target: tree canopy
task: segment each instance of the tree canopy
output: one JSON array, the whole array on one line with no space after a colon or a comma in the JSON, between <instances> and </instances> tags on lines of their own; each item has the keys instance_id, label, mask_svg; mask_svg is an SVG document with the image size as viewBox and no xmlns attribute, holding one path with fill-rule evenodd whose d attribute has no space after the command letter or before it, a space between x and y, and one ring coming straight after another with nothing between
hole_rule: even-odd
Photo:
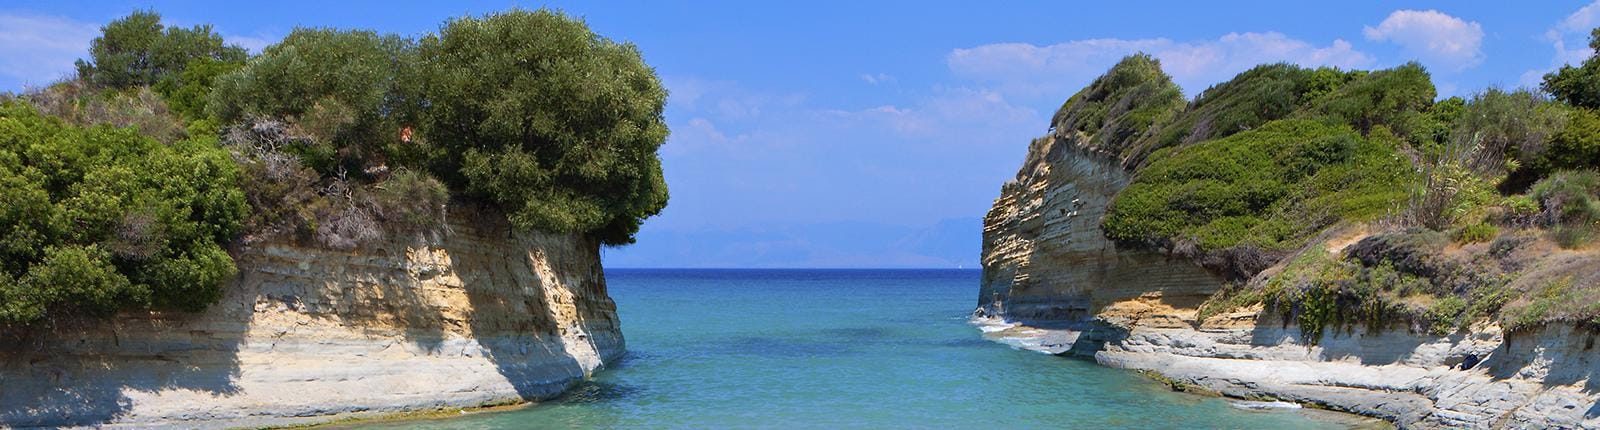
<instances>
[{"instance_id":1,"label":"tree canopy","mask_svg":"<svg viewBox=\"0 0 1600 430\"><path fill-rule=\"evenodd\" d=\"M453 188L502 207L517 227L569 231L591 231L610 244L631 243L643 219L655 214L666 205L668 194L656 152L669 133L663 118L666 91L634 45L609 40L593 33L584 23L555 12L520 10L447 22L437 34L425 36L418 45L416 85L426 112L421 117L421 131L435 149L428 160L433 172Z\"/></svg>"},{"instance_id":2,"label":"tree canopy","mask_svg":"<svg viewBox=\"0 0 1600 430\"><path fill-rule=\"evenodd\" d=\"M165 79L178 79L191 61L204 60L236 63L244 60L247 53L243 48L225 44L221 36L214 32L210 25L197 25L190 28L168 27L161 24L161 16L153 11L137 11L127 16L113 21L101 28L102 34L91 42L89 60L80 60L76 63L79 76L100 87L123 88L154 85Z\"/></svg>"}]
</instances>

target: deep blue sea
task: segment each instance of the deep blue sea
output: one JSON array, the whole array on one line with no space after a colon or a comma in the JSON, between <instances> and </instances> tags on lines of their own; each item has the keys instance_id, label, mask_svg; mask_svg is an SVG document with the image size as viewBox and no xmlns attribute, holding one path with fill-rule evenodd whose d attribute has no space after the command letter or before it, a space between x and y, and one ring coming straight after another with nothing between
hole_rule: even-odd
<instances>
[{"instance_id":1,"label":"deep blue sea","mask_svg":"<svg viewBox=\"0 0 1600 430\"><path fill-rule=\"evenodd\" d=\"M761 428L835 429L964 428L1078 428L1093 429L1240 428L1283 429L1339 427L1292 410L1252 411L1232 407L1227 400L1171 392L1166 386L1130 372L1101 367L1089 362L1016 349L984 339L967 318L975 306L980 272L975 270L698 270L608 269L609 291L617 303L629 351L625 359L564 398L521 409L433 420L374 423L360 428L491 429L683 428L688 429Z\"/></svg>"}]
</instances>

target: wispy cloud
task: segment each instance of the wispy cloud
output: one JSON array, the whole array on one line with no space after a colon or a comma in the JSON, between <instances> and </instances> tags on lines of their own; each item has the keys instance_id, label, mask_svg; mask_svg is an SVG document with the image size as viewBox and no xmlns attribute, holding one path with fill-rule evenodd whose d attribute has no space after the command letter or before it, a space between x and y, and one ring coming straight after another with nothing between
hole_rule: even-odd
<instances>
[{"instance_id":1,"label":"wispy cloud","mask_svg":"<svg viewBox=\"0 0 1600 430\"><path fill-rule=\"evenodd\" d=\"M86 55L91 41L98 33L98 25L60 17L6 13L0 13L0 90L20 90L27 86L40 86L71 75L74 71L74 61Z\"/></svg>"},{"instance_id":2,"label":"wispy cloud","mask_svg":"<svg viewBox=\"0 0 1600 430\"><path fill-rule=\"evenodd\" d=\"M260 54L264 48L277 42L281 38L270 36L250 36L223 34L224 40L228 43L237 45L246 49L252 54Z\"/></svg>"},{"instance_id":3,"label":"wispy cloud","mask_svg":"<svg viewBox=\"0 0 1600 430\"><path fill-rule=\"evenodd\" d=\"M1278 62L1288 62L1309 66L1366 67L1374 62L1372 57L1354 49L1350 43L1336 39L1324 47L1275 32L1257 33L1229 33L1214 40L1179 42L1164 38L1146 39L1087 39L1042 46L1025 43L1000 43L955 50L947 55L947 63L954 73L992 86L1010 96L1034 95L1049 98L1060 98L1063 93L1080 87L1103 72L1122 57L1137 52L1149 53L1162 61L1163 68L1191 96L1210 86L1258 64Z\"/></svg>"},{"instance_id":4,"label":"wispy cloud","mask_svg":"<svg viewBox=\"0 0 1600 430\"><path fill-rule=\"evenodd\" d=\"M939 88L932 89L932 94L909 106L884 105L860 110L820 110L824 116L844 121L853 126L862 126L890 130L902 138L925 139L964 135L970 130L993 130L1010 127L1025 127L1031 129L1038 120L1037 111L1012 104L1001 93L991 90L967 88ZM958 140L963 144L978 143L965 140Z\"/></svg>"},{"instance_id":5,"label":"wispy cloud","mask_svg":"<svg viewBox=\"0 0 1600 430\"><path fill-rule=\"evenodd\" d=\"M877 73L875 74L863 74L859 77L865 82L872 85L895 83L897 79L893 76L885 73Z\"/></svg>"},{"instance_id":6,"label":"wispy cloud","mask_svg":"<svg viewBox=\"0 0 1600 430\"><path fill-rule=\"evenodd\" d=\"M1541 83L1543 75L1564 65L1580 63L1595 52L1588 46L1588 38L1590 30L1600 25L1600 1L1596 1L1577 10L1546 31L1542 37L1552 45L1554 53L1549 67L1528 70L1522 74L1519 84L1528 88L1536 87Z\"/></svg>"},{"instance_id":7,"label":"wispy cloud","mask_svg":"<svg viewBox=\"0 0 1600 430\"><path fill-rule=\"evenodd\" d=\"M1394 43L1401 46L1406 52L1428 65L1459 71L1479 65L1485 60L1482 45L1484 33L1480 24L1474 21L1468 21L1434 10L1396 10L1375 27L1367 26L1362 32L1368 40Z\"/></svg>"}]
</instances>

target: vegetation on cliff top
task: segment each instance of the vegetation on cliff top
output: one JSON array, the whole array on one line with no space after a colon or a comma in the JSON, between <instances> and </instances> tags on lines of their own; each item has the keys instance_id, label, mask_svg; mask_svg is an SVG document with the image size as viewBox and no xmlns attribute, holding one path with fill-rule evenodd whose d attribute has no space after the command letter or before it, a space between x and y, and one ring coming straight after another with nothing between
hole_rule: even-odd
<instances>
[{"instance_id":1,"label":"vegetation on cliff top","mask_svg":"<svg viewBox=\"0 0 1600 430\"><path fill-rule=\"evenodd\" d=\"M1552 321L1584 321L1600 317L1600 310L1559 302L1588 296L1598 280L1548 265L1545 246L1580 250L1588 246L1600 223L1600 116L1587 101L1600 61L1593 59L1546 76L1545 94L1490 88L1470 98L1437 99L1427 71L1415 63L1373 72L1302 68L1286 64L1262 65L1206 90L1182 108L1173 108L1163 91L1172 84L1153 59L1140 55L1123 61L1063 106L1052 126L1087 134L1079 143L1116 157L1133 173L1132 183L1115 197L1101 225L1107 236L1125 246L1153 249L1191 258L1235 283L1204 306L1203 315L1260 302L1282 312L1314 338L1329 327L1364 322L1376 324L1410 320L1418 330L1444 334L1487 319L1516 330ZM1347 249L1331 253L1311 240L1334 226L1360 226L1378 233ZM1285 267L1259 279L1253 276L1281 262ZM1149 121L1109 119L1105 111ZM1148 124L1144 130L1124 130L1124 124ZM1152 114L1130 116L1140 106ZM1105 109L1106 100L1123 111Z\"/></svg>"},{"instance_id":2,"label":"vegetation on cliff top","mask_svg":"<svg viewBox=\"0 0 1600 430\"><path fill-rule=\"evenodd\" d=\"M1088 148L1125 159L1139 156L1140 149L1133 142L1150 127L1172 115L1184 105L1181 90L1160 68L1159 61L1146 54L1136 54L1123 59L1106 73L1067 100L1054 116L1051 125L1053 132L1080 132L1090 140L1084 144Z\"/></svg>"},{"instance_id":3,"label":"vegetation on cliff top","mask_svg":"<svg viewBox=\"0 0 1600 430\"><path fill-rule=\"evenodd\" d=\"M237 184L238 168L211 135L166 144L139 134L135 129L105 126L77 127L43 115L26 103L11 100L0 105L0 188L0 296L0 322L29 322L60 312L104 315L120 309L151 307L197 310L220 297L220 285L234 274L235 266L222 246L232 241L248 208Z\"/></svg>"},{"instance_id":4,"label":"vegetation on cliff top","mask_svg":"<svg viewBox=\"0 0 1600 430\"><path fill-rule=\"evenodd\" d=\"M1342 220L1370 220L1387 214L1407 197L1406 191L1415 181L1405 154L1406 137L1393 131L1412 129L1426 113L1434 93L1425 71L1415 64L1374 72L1345 72L1334 69L1306 69L1280 64L1257 67L1206 91L1179 114L1145 132L1145 142L1135 148L1156 150L1135 167L1135 180L1116 197L1101 224L1109 238L1122 243L1164 249L1191 257L1233 279L1245 279L1274 263L1322 229Z\"/></svg>"},{"instance_id":5,"label":"vegetation on cliff top","mask_svg":"<svg viewBox=\"0 0 1600 430\"><path fill-rule=\"evenodd\" d=\"M235 269L225 247L285 235L334 249L350 249L390 235L438 229L444 221L446 203L483 207L505 215L515 228L584 233L608 245L631 243L643 219L658 213L668 200L656 149L666 140L664 88L634 46L597 36L583 23L555 11L515 11L452 20L419 40L367 31L299 28L255 57L225 43L209 26L165 27L156 12L140 11L103 26L76 78L19 96L4 96L0 114L0 235L0 323L30 323L58 316L99 315L130 309L197 310L216 300Z\"/></svg>"},{"instance_id":6,"label":"vegetation on cliff top","mask_svg":"<svg viewBox=\"0 0 1600 430\"><path fill-rule=\"evenodd\" d=\"M1218 263L1234 277L1244 278L1262 269L1324 227L1340 220L1368 220L1384 215L1406 197L1405 188L1412 178L1407 161L1397 153L1398 139L1384 132L1365 138L1346 126L1299 119L1270 122L1257 129L1189 146L1158 151L1147 166L1139 171L1136 180L1120 193L1103 221L1104 232L1113 239L1172 248L1192 255L1225 252L1229 256Z\"/></svg>"}]
</instances>

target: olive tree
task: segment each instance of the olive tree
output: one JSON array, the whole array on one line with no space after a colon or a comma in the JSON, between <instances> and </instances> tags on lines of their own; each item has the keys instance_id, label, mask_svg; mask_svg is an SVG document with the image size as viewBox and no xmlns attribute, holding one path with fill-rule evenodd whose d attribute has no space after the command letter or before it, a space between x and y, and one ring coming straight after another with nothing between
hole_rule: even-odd
<instances>
[{"instance_id":1,"label":"olive tree","mask_svg":"<svg viewBox=\"0 0 1600 430\"><path fill-rule=\"evenodd\" d=\"M451 187L501 207L516 227L594 233L606 244L630 243L642 220L664 208L668 195L656 151L669 134L663 118L666 91L652 69L644 63L637 47L598 36L583 23L557 12L517 10L474 18L449 20L438 33L420 40L413 86L419 91L420 129L431 146L430 168Z\"/></svg>"}]
</instances>

